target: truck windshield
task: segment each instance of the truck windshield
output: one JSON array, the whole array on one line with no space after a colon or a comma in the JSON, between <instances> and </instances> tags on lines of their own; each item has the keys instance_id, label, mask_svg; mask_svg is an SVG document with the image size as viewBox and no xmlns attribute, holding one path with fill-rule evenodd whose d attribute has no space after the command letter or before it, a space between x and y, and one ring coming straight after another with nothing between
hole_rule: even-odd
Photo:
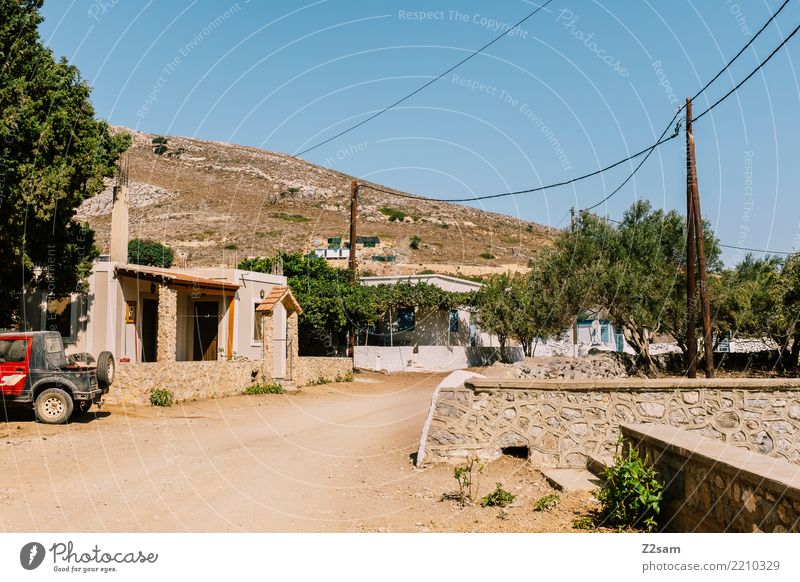
<instances>
[{"instance_id":1,"label":"truck windshield","mask_svg":"<svg viewBox=\"0 0 800 582\"><path fill-rule=\"evenodd\" d=\"M4 363L8 362L13 363L19 363L27 361L26 360L28 340L24 339L0 339L0 363Z\"/></svg>"}]
</instances>

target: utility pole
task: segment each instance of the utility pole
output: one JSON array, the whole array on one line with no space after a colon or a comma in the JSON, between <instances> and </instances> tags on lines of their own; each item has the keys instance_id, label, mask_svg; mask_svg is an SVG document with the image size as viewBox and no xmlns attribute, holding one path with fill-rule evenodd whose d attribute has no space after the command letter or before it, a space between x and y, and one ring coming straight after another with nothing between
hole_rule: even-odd
<instances>
[{"instance_id":1,"label":"utility pole","mask_svg":"<svg viewBox=\"0 0 800 582\"><path fill-rule=\"evenodd\" d=\"M700 202L696 163L695 146L691 125L692 115L691 100L687 98L687 192L689 199L690 216L688 218L694 241L689 240L687 248L687 266L691 264L691 272L695 267L694 256L689 263L688 252L690 248L696 248L697 258L697 268L699 272L700 284L700 297L702 306L705 374L707 378L714 378L713 344L711 326L710 305L708 295L707 264L704 246L704 235ZM693 285L691 299L692 309L689 322L691 326L691 351L695 353L689 370L694 363L695 373L692 377L696 377L696 340L694 332L694 321L693 304L695 290ZM687 292L689 287L689 278L687 272ZM692 284L695 276L691 276Z\"/></svg>"},{"instance_id":2,"label":"utility pole","mask_svg":"<svg viewBox=\"0 0 800 582\"><path fill-rule=\"evenodd\" d=\"M357 270L356 249L357 227L358 191L359 187L356 180L352 180L351 184L350 201L350 226L349 259L348 266L350 271L351 285L357 285ZM348 352L350 358L354 357L355 339L355 326L351 325L348 340Z\"/></svg>"},{"instance_id":3,"label":"utility pole","mask_svg":"<svg viewBox=\"0 0 800 582\"><path fill-rule=\"evenodd\" d=\"M696 379L697 344L695 328L695 306L696 292L695 269L696 262L695 253L695 230L693 184L694 163L691 157L691 149L690 144L692 128L692 100L687 97L686 102L686 169L687 179L686 188L687 210L686 283L687 305L687 356L688 362L687 377Z\"/></svg>"}]
</instances>

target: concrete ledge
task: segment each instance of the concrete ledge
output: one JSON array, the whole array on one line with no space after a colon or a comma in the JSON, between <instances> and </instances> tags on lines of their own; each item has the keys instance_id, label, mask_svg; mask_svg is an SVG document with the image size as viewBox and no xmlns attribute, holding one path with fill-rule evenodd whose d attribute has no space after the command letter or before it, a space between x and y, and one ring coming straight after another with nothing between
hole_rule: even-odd
<instances>
[{"instance_id":1,"label":"concrete ledge","mask_svg":"<svg viewBox=\"0 0 800 582\"><path fill-rule=\"evenodd\" d=\"M632 444L655 468L666 485L661 520L666 530L689 532L800 532L800 466L670 426L653 424L634 424L619 427L624 439Z\"/></svg>"},{"instance_id":2,"label":"concrete ledge","mask_svg":"<svg viewBox=\"0 0 800 582\"><path fill-rule=\"evenodd\" d=\"M749 378L722 378L706 379L670 378L664 379L626 378L607 380L540 380L488 379L472 379L465 382L465 387L477 392L500 390L545 390L582 392L612 390L617 391L661 391L711 389L770 391L777 390L800 390L800 379L768 378L763 379Z\"/></svg>"}]
</instances>

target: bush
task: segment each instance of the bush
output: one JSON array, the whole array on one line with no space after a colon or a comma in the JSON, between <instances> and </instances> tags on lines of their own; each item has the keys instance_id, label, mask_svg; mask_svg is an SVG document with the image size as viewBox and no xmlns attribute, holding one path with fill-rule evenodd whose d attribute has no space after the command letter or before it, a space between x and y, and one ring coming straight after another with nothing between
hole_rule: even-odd
<instances>
[{"instance_id":1,"label":"bush","mask_svg":"<svg viewBox=\"0 0 800 582\"><path fill-rule=\"evenodd\" d=\"M224 247L225 250L234 250L238 249L238 245L235 243L228 243L230 244L226 244Z\"/></svg>"},{"instance_id":2,"label":"bush","mask_svg":"<svg viewBox=\"0 0 800 582\"><path fill-rule=\"evenodd\" d=\"M337 375L335 378L335 382L353 382L354 378L352 371L348 371L343 375Z\"/></svg>"},{"instance_id":3,"label":"bush","mask_svg":"<svg viewBox=\"0 0 800 582\"><path fill-rule=\"evenodd\" d=\"M419 236L415 235L411 237L409 247L414 250L418 250L421 242L421 238Z\"/></svg>"},{"instance_id":4,"label":"bush","mask_svg":"<svg viewBox=\"0 0 800 582\"><path fill-rule=\"evenodd\" d=\"M492 260L496 258L497 257L493 254L489 252L485 252L478 255L483 259L488 260Z\"/></svg>"},{"instance_id":5,"label":"bush","mask_svg":"<svg viewBox=\"0 0 800 582\"><path fill-rule=\"evenodd\" d=\"M494 506L501 507L505 507L514 501L515 496L511 493L503 489L501 483L497 482L494 490L484 497L481 501L481 505L484 507L490 507Z\"/></svg>"},{"instance_id":6,"label":"bush","mask_svg":"<svg viewBox=\"0 0 800 582\"><path fill-rule=\"evenodd\" d=\"M128 245L128 262L134 264L149 266L168 268L173 264L174 258L174 251L169 247L156 241L143 239L132 239Z\"/></svg>"},{"instance_id":7,"label":"bush","mask_svg":"<svg viewBox=\"0 0 800 582\"><path fill-rule=\"evenodd\" d=\"M247 387L243 390L243 394L250 395L275 394L283 394L285 391L281 385L274 382L268 382L270 383L254 384Z\"/></svg>"},{"instance_id":8,"label":"bush","mask_svg":"<svg viewBox=\"0 0 800 582\"><path fill-rule=\"evenodd\" d=\"M391 222L397 221L402 222L406 217L405 213L399 210L388 207L379 208L379 212L388 217Z\"/></svg>"},{"instance_id":9,"label":"bush","mask_svg":"<svg viewBox=\"0 0 800 582\"><path fill-rule=\"evenodd\" d=\"M310 220L308 218L300 214L291 214L283 212L273 212L270 217L290 222L301 223L307 222Z\"/></svg>"},{"instance_id":10,"label":"bush","mask_svg":"<svg viewBox=\"0 0 800 582\"><path fill-rule=\"evenodd\" d=\"M622 529L643 529L649 532L657 527L657 518L660 510L664 485L657 477L657 473L629 442L626 453L615 455L614 465L605 470L604 477L607 482L595 495L601 504L600 515L603 524Z\"/></svg>"},{"instance_id":11,"label":"bush","mask_svg":"<svg viewBox=\"0 0 800 582\"><path fill-rule=\"evenodd\" d=\"M560 499L559 495L555 494L550 494L542 497L534 503L534 511L546 511L550 510L554 508L560 503Z\"/></svg>"},{"instance_id":12,"label":"bush","mask_svg":"<svg viewBox=\"0 0 800 582\"><path fill-rule=\"evenodd\" d=\"M572 525L574 529L588 530L595 529L595 524L594 519L590 514L585 516L581 516L574 519Z\"/></svg>"},{"instance_id":13,"label":"bush","mask_svg":"<svg viewBox=\"0 0 800 582\"><path fill-rule=\"evenodd\" d=\"M464 506L474 503L479 484L479 477L483 470L484 466L478 464L477 458L471 456L465 465L454 467L454 477L458 484L458 490L453 492L449 492L442 495L441 501L450 500L455 501Z\"/></svg>"},{"instance_id":14,"label":"bush","mask_svg":"<svg viewBox=\"0 0 800 582\"><path fill-rule=\"evenodd\" d=\"M151 406L168 407L172 406L174 399L173 394L169 390L165 389L154 388L150 390L149 398Z\"/></svg>"}]
</instances>

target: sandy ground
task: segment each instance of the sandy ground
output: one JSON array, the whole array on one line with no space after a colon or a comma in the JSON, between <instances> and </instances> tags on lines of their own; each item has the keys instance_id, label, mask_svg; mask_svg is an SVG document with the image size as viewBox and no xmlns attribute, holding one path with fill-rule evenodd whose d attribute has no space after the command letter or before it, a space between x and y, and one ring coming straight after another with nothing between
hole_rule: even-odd
<instances>
[{"instance_id":1,"label":"sandy ground","mask_svg":"<svg viewBox=\"0 0 800 582\"><path fill-rule=\"evenodd\" d=\"M307 388L296 394L244 396L182 404L166 409L139 407L104 407L101 412L64 427L37 424L28 411L13 411L6 422L0 422L0 531L265 532L456 531L570 531L573 518L595 506L588 494L561 495L561 504L549 512L533 511L533 502L553 491L536 469L523 459L504 458L485 467L480 477L480 496L485 495L499 481L518 498L507 509L466 507L440 499L443 493L456 489L452 466L442 465L417 470L411 463L434 387L444 375L400 375L358 374L355 382Z\"/></svg>"}]
</instances>

